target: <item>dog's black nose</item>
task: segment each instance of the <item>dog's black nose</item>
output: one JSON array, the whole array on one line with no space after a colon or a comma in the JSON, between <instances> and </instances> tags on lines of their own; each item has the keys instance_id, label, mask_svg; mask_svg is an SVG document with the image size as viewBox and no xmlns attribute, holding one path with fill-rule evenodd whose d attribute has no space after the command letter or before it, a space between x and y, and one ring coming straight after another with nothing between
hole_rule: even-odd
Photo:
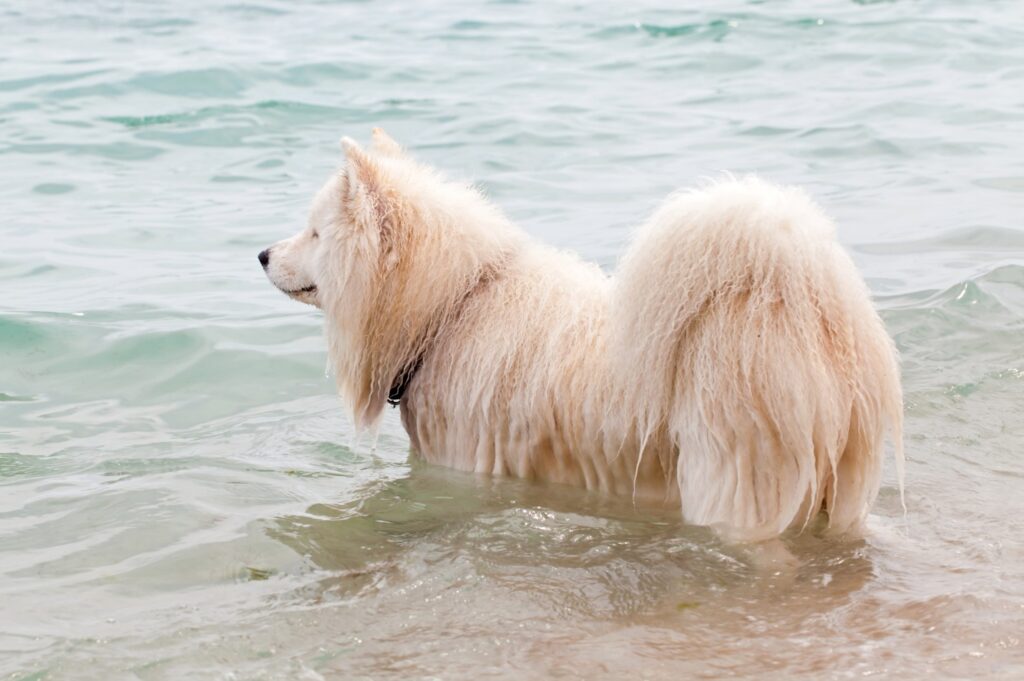
<instances>
[{"instance_id":1,"label":"dog's black nose","mask_svg":"<svg viewBox=\"0 0 1024 681\"><path fill-rule=\"evenodd\" d=\"M258 254L258 259L264 269L267 267L269 262L269 249L265 249Z\"/></svg>"}]
</instances>

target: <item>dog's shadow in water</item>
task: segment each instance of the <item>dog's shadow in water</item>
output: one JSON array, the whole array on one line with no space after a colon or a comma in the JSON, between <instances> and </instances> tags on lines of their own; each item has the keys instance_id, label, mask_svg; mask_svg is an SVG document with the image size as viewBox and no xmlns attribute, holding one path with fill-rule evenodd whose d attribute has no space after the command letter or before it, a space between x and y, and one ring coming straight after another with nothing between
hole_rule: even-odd
<instances>
[{"instance_id":1,"label":"dog's shadow in water","mask_svg":"<svg viewBox=\"0 0 1024 681\"><path fill-rule=\"evenodd\" d=\"M824 539L815 529L784 540L796 563L788 568L765 570L747 549L722 543L709 529L685 525L671 509L636 508L627 501L563 486L468 474L416 462L406 477L366 484L351 502L312 505L305 514L277 517L267 529L269 535L306 558L321 576L307 595L317 599L362 597L404 581L418 559L434 566L468 561L476 572L500 580L503 572L529 570L594 575L629 573L650 586L651 594L636 605L642 609L657 608L658 591L674 604L713 593L732 592L735 597L746 598L757 592L781 594L812 589L824 608L839 606L871 579L875 570L867 542Z\"/></svg>"}]
</instances>

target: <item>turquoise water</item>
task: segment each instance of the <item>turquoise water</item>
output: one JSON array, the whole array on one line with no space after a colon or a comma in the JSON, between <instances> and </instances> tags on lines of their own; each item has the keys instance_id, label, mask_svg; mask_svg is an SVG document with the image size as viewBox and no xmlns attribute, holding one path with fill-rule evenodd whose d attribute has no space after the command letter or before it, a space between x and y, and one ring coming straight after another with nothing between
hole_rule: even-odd
<instances>
[{"instance_id":1,"label":"turquoise water","mask_svg":"<svg viewBox=\"0 0 1024 681\"><path fill-rule=\"evenodd\" d=\"M12 0L0 11L0 679L826 678L1021 678L1024 674L1024 14L1016 2L704 2L704 9L662 10L650 3L496 2L35 3ZM728 169L804 185L834 216L902 352L907 397L908 515L903 519L890 467L865 542L792 541L802 565L794 575L763 575L705 531L636 512L627 504L565 489L462 475L411 463L396 413L388 413L376 448L355 440L325 372L320 318L271 289L255 260L259 249L299 229L312 193L340 161L339 136L366 137L375 124L451 175L474 179L532 234L612 267L634 226L671 190Z\"/></svg>"}]
</instances>

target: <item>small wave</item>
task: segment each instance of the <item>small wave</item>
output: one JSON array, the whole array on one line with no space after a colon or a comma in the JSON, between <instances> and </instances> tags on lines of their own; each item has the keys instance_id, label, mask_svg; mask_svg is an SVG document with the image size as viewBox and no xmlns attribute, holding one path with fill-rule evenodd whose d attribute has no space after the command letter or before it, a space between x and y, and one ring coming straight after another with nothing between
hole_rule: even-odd
<instances>
[{"instance_id":1,"label":"small wave","mask_svg":"<svg viewBox=\"0 0 1024 681\"><path fill-rule=\"evenodd\" d=\"M668 25L638 22L633 24L612 26L597 31L591 35L596 38L614 38L622 36L638 35L664 39L694 37L718 42L723 40L739 25L737 20L716 19L705 23L685 23Z\"/></svg>"},{"instance_id":2,"label":"small wave","mask_svg":"<svg viewBox=\"0 0 1024 681\"><path fill-rule=\"evenodd\" d=\"M28 396L16 395L0 392L0 402L31 402L36 400L36 397Z\"/></svg>"},{"instance_id":3,"label":"small wave","mask_svg":"<svg viewBox=\"0 0 1024 681\"><path fill-rule=\"evenodd\" d=\"M348 112L341 108L291 100L262 100L250 104L242 105L227 105L204 107L189 111L140 115L121 115L104 117L102 120L134 129L164 126L175 126L188 128L185 133L191 135L198 135L208 130L195 128L200 124L210 121L247 122L251 128L267 119L282 121L299 121L307 123L343 119Z\"/></svg>"},{"instance_id":4,"label":"small wave","mask_svg":"<svg viewBox=\"0 0 1024 681\"><path fill-rule=\"evenodd\" d=\"M75 187L73 184L63 183L41 183L33 187L32 191L39 194L50 195L57 195L69 193L74 191Z\"/></svg>"},{"instance_id":5,"label":"small wave","mask_svg":"<svg viewBox=\"0 0 1024 681\"><path fill-rule=\"evenodd\" d=\"M34 347L41 347L54 337L43 325L34 323L24 319L11 316L0 316L0 350L11 351L24 351Z\"/></svg>"},{"instance_id":6,"label":"small wave","mask_svg":"<svg viewBox=\"0 0 1024 681\"><path fill-rule=\"evenodd\" d=\"M144 72L125 80L110 81L75 87L54 90L49 93L50 97L60 100L72 100L93 97L118 98L132 93L145 92L194 99L208 98L215 99L226 99L241 95L253 81L249 75L234 69L219 67L213 68L172 71L154 71Z\"/></svg>"},{"instance_id":7,"label":"small wave","mask_svg":"<svg viewBox=\"0 0 1024 681\"><path fill-rule=\"evenodd\" d=\"M153 145L146 145L129 142L112 142L104 144L54 143L32 143L12 144L0 150L0 154L53 155L66 154L72 156L95 156L111 160L126 161L143 161L150 160L164 153L164 149Z\"/></svg>"},{"instance_id":8,"label":"small wave","mask_svg":"<svg viewBox=\"0 0 1024 681\"><path fill-rule=\"evenodd\" d=\"M919 239L854 245L854 250L864 253L885 255L898 254L919 254L923 252L940 252L947 251L959 253L966 251L982 251L1003 254L1024 253L1024 231L1005 227L979 225L952 230L938 235Z\"/></svg>"},{"instance_id":9,"label":"small wave","mask_svg":"<svg viewBox=\"0 0 1024 681\"><path fill-rule=\"evenodd\" d=\"M1010 177L1002 177L980 178L974 181L975 185L986 188L1012 192L1019 193L1024 193L1024 177L1018 176L1012 176Z\"/></svg>"},{"instance_id":10,"label":"small wave","mask_svg":"<svg viewBox=\"0 0 1024 681\"><path fill-rule=\"evenodd\" d=\"M1002 265L975 277L958 282L943 289L925 289L897 295L877 298L883 307L890 310L903 309L921 310L932 309L967 312L997 323L1009 322L1024 314L1024 265Z\"/></svg>"},{"instance_id":11,"label":"small wave","mask_svg":"<svg viewBox=\"0 0 1024 681\"><path fill-rule=\"evenodd\" d=\"M32 88L36 86L66 83L108 73L111 69L96 69L77 73L59 74L48 74L37 76L24 78L5 80L0 80L0 92L9 91L14 91Z\"/></svg>"},{"instance_id":12,"label":"small wave","mask_svg":"<svg viewBox=\"0 0 1024 681\"><path fill-rule=\"evenodd\" d=\"M269 6L265 4L243 3L238 3L223 6L222 10L226 13L237 14L247 16L260 16L279 17L288 15L290 11Z\"/></svg>"}]
</instances>

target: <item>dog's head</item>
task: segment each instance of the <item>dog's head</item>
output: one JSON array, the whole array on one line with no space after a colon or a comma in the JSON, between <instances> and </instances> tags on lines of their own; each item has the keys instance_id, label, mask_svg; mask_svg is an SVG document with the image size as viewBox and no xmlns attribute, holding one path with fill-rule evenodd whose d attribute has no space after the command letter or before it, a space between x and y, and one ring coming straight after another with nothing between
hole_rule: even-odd
<instances>
[{"instance_id":1,"label":"dog's head","mask_svg":"<svg viewBox=\"0 0 1024 681\"><path fill-rule=\"evenodd\" d=\"M379 128L373 130L373 147L369 154L348 138L341 139L348 161L345 169L333 175L323 186L314 199L306 227L290 238L278 242L259 253L258 258L268 278L280 290L296 300L323 308L321 293L323 286L337 283L337 268L332 260L341 247L357 246L356 251L365 251L379 245L379 231L375 230L387 210L387 197L383 195L387 183L383 179L379 162L371 156L398 158L402 153L401 148ZM361 239L365 242L360 249L355 242ZM323 280L327 276L331 277L329 284Z\"/></svg>"},{"instance_id":2,"label":"dog's head","mask_svg":"<svg viewBox=\"0 0 1024 681\"><path fill-rule=\"evenodd\" d=\"M376 128L371 148L364 150L347 137L341 141L346 155L345 167L329 179L315 197L305 230L262 251L258 258L271 282L290 297L323 309L331 361L340 389L354 407L357 423L370 424L380 413L394 378L418 358L475 284L516 249L522 235L473 188L444 180L437 172L414 161L388 136Z\"/></svg>"}]
</instances>

